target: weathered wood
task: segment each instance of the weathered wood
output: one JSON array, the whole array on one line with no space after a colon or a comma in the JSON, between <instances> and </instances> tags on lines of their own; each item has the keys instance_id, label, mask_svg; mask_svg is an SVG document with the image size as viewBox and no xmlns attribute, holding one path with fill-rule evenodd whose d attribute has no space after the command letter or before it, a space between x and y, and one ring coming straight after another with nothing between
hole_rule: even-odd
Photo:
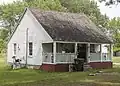
<instances>
[{"instance_id":1,"label":"weathered wood","mask_svg":"<svg viewBox=\"0 0 120 86\"><path fill-rule=\"evenodd\" d=\"M88 43L86 47L87 61L89 64L90 60L90 44Z\"/></svg>"},{"instance_id":2,"label":"weathered wood","mask_svg":"<svg viewBox=\"0 0 120 86\"><path fill-rule=\"evenodd\" d=\"M56 63L56 42L53 42L53 53L54 63Z\"/></svg>"},{"instance_id":3,"label":"weathered wood","mask_svg":"<svg viewBox=\"0 0 120 86\"><path fill-rule=\"evenodd\" d=\"M77 58L77 43L75 43L75 56L76 54L75 58Z\"/></svg>"},{"instance_id":4,"label":"weathered wood","mask_svg":"<svg viewBox=\"0 0 120 86\"><path fill-rule=\"evenodd\" d=\"M100 44L100 57L102 63L102 44Z\"/></svg>"},{"instance_id":5,"label":"weathered wood","mask_svg":"<svg viewBox=\"0 0 120 86\"><path fill-rule=\"evenodd\" d=\"M112 61L113 53L113 44L110 44L110 57Z\"/></svg>"}]
</instances>

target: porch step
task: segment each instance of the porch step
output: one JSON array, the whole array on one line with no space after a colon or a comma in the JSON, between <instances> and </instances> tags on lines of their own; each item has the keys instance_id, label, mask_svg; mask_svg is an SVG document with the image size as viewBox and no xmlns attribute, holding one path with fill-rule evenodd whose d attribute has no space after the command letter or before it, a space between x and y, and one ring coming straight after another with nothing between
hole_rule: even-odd
<instances>
[{"instance_id":1,"label":"porch step","mask_svg":"<svg viewBox=\"0 0 120 86\"><path fill-rule=\"evenodd\" d=\"M86 64L84 64L83 69L84 67L84 71L88 71L92 69L92 67L90 65Z\"/></svg>"}]
</instances>

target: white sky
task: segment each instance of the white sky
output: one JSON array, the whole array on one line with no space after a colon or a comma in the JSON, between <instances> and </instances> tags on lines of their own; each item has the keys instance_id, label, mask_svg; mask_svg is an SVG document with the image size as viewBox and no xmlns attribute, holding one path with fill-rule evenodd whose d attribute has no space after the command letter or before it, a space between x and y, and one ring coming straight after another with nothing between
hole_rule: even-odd
<instances>
[{"instance_id":1,"label":"white sky","mask_svg":"<svg viewBox=\"0 0 120 86\"><path fill-rule=\"evenodd\" d=\"M5 4L8 3L12 3L13 1L17 1L15 0L0 0L0 4L5 3Z\"/></svg>"},{"instance_id":2,"label":"white sky","mask_svg":"<svg viewBox=\"0 0 120 86\"><path fill-rule=\"evenodd\" d=\"M98 4L102 14L105 14L111 18L116 17L120 17L120 5L116 6L114 6L116 5L112 6L112 8L108 7L105 6L103 2L102 4L98 2ZM0 4L5 3L5 4L8 3L12 3L13 1L17 1L15 0L0 0ZM99 0L94 0L97 1ZM22 1L23 0L21 0L21 1Z\"/></svg>"},{"instance_id":3,"label":"white sky","mask_svg":"<svg viewBox=\"0 0 120 86\"><path fill-rule=\"evenodd\" d=\"M111 18L116 17L120 17L120 4L111 6L105 6L104 1L103 3L99 3L98 1L98 5L102 14L105 14Z\"/></svg>"}]
</instances>

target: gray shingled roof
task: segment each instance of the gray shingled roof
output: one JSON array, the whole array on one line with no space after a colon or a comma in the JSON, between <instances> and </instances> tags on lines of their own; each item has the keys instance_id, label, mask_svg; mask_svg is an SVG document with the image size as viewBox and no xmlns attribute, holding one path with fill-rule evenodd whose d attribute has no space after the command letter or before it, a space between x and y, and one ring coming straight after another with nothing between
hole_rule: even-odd
<instances>
[{"instance_id":1,"label":"gray shingled roof","mask_svg":"<svg viewBox=\"0 0 120 86\"><path fill-rule=\"evenodd\" d=\"M52 11L45 11L37 9L29 8L29 9L39 22L44 28L47 32L52 38L55 41L63 41L80 42L84 42L101 43L110 43L112 42L107 36L103 34L103 32L98 29L95 25L95 24L91 22L91 21L86 15L82 14L68 13Z\"/></svg>"}]
</instances>

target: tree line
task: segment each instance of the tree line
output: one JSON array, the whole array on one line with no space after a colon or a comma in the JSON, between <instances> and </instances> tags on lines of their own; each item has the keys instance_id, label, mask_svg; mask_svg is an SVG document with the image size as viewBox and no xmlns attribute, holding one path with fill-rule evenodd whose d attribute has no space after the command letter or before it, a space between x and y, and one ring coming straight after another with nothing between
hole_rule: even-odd
<instances>
[{"instance_id":1,"label":"tree line","mask_svg":"<svg viewBox=\"0 0 120 86\"><path fill-rule=\"evenodd\" d=\"M23 12L26 7L31 7L38 8L46 10L52 10L65 12L80 13L82 13L81 12L85 14L100 28L104 31L104 32L109 30L112 35L112 39L113 38L115 43L114 46L114 50L116 51L120 50L120 35L119 31L120 23L120 18L115 18L111 20L105 15L102 15L99 8L98 7L96 2L89 0L24 0L21 2L22 1L17 1L10 4L6 4L0 5L0 20L2 25L0 26L5 29L1 29L0 32L0 46L3 46L3 47L0 48L0 51L5 48L4 44L7 43L7 40L12 33L14 29L14 28L18 22L18 21L21 16ZM2 45L3 43L4 45Z\"/></svg>"}]
</instances>

